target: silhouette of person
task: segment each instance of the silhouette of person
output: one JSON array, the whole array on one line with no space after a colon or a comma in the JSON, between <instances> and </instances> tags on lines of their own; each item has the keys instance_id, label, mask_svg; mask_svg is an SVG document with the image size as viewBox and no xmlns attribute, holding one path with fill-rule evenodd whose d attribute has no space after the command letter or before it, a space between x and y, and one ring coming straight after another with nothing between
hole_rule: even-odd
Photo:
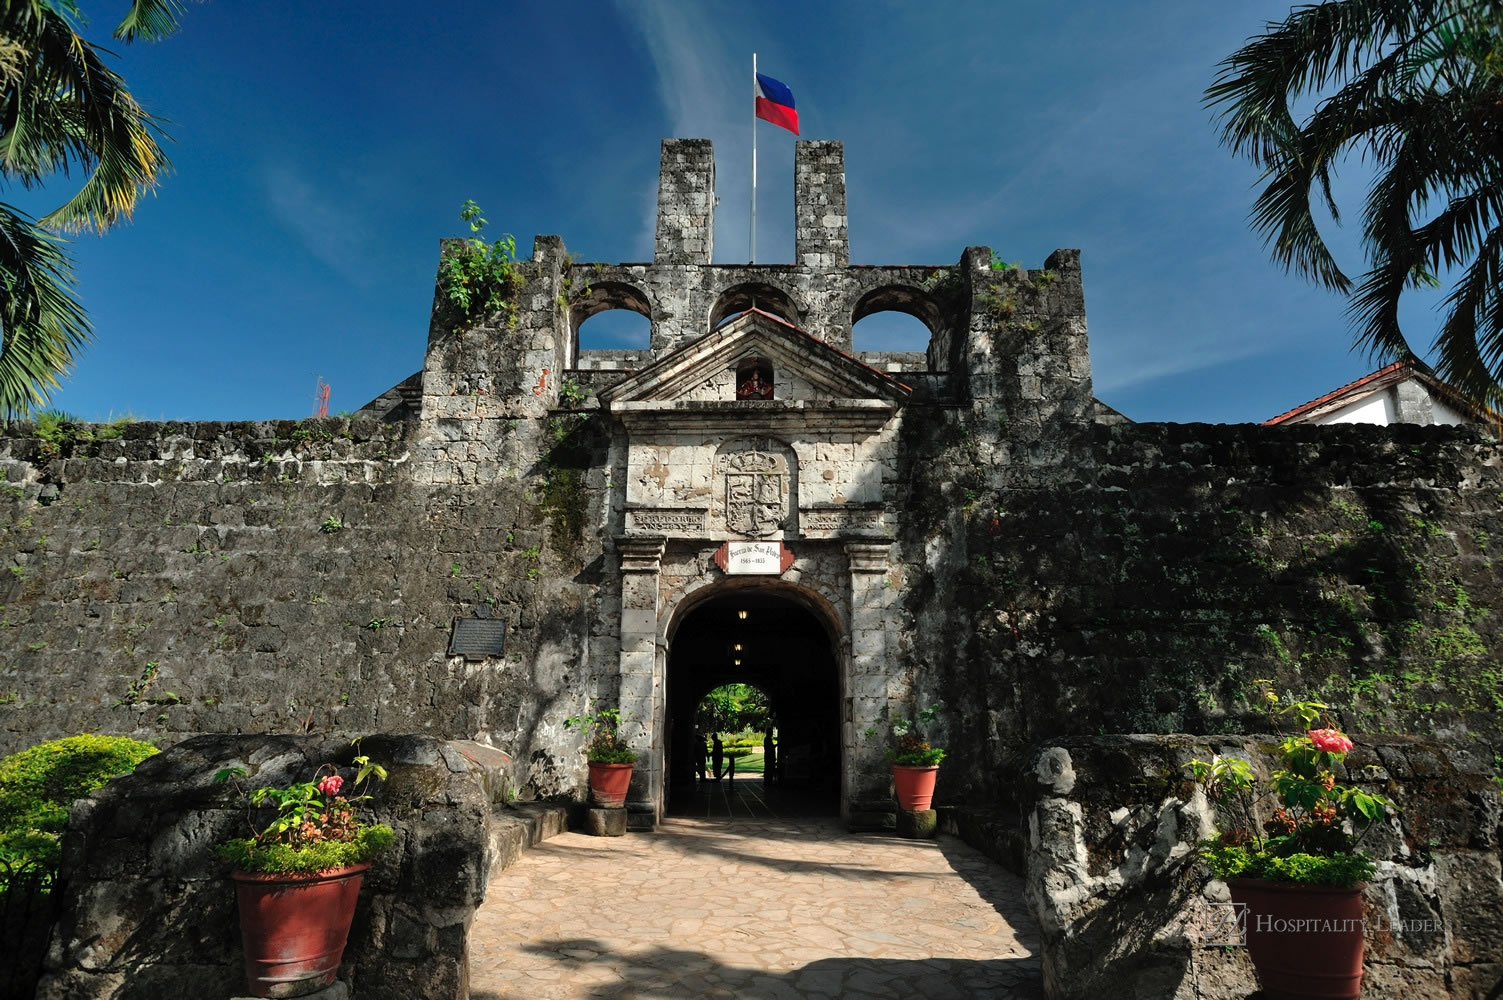
<instances>
[{"instance_id":1,"label":"silhouette of person","mask_svg":"<svg viewBox=\"0 0 1503 1000\"><path fill-rule=\"evenodd\" d=\"M724 763L724 747L718 732L712 736L713 749L712 753L713 773L715 781L720 781L722 776Z\"/></svg>"}]
</instances>

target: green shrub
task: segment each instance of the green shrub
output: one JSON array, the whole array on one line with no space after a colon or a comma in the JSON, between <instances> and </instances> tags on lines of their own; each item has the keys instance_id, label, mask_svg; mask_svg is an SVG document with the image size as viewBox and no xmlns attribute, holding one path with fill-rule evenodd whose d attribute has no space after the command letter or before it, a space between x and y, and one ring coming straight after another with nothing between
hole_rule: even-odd
<instances>
[{"instance_id":1,"label":"green shrub","mask_svg":"<svg viewBox=\"0 0 1503 1000\"><path fill-rule=\"evenodd\" d=\"M235 839L218 847L219 855L240 871L269 874L314 873L328 869L345 867L367 861L390 847L394 841L394 831L389 825L378 824L359 828L352 841L326 841L312 845L298 846L276 843L259 843L249 838Z\"/></svg>"},{"instance_id":2,"label":"green shrub","mask_svg":"<svg viewBox=\"0 0 1503 1000\"><path fill-rule=\"evenodd\" d=\"M159 752L153 745L126 738L87 734L43 743L0 760L0 857L13 864L34 861L49 865L57 863L60 852L60 837L74 801L105 785L113 777L133 770L141 761Z\"/></svg>"},{"instance_id":3,"label":"green shrub","mask_svg":"<svg viewBox=\"0 0 1503 1000\"><path fill-rule=\"evenodd\" d=\"M1374 878L1375 867L1371 859L1361 854L1341 854L1329 857L1298 853L1283 857L1241 846L1234 846L1208 841L1201 845L1201 857L1207 861L1215 877L1222 879L1242 877L1308 884L1349 887Z\"/></svg>"}]
</instances>

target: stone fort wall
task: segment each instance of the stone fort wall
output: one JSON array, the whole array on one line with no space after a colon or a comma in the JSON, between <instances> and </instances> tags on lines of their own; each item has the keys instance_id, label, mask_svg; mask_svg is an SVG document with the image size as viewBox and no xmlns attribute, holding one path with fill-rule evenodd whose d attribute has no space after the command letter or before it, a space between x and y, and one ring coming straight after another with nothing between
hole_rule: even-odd
<instances>
[{"instance_id":1,"label":"stone fort wall","mask_svg":"<svg viewBox=\"0 0 1503 1000\"><path fill-rule=\"evenodd\" d=\"M55 456L27 425L13 425L0 440L5 570L0 576L0 736L7 751L53 736L96 730L169 743L198 732L411 731L492 741L517 759L516 781L543 796L573 788L577 740L558 726L591 695L612 695L619 587L606 567L608 501L602 445L581 479L585 523L574 541L545 506L543 474L480 487L438 487L410 482L410 432L400 425L335 420L278 424L129 425L118 441L64 444ZM959 766L943 769L947 797L991 797L1012 752L1058 733L1135 732L1232 733L1258 727L1259 711L1247 698L1261 676L1348 707L1351 727L1499 741L1499 445L1462 429L1123 425L1092 430L1080 480L1027 491L988 486L1003 471L960 461L976 440L956 418L904 431L930 441L905 471L913 514L897 540L884 586L906 642L891 657L916 698L946 702L946 739ZM480 606L509 622L506 655L477 664L446 656L450 620Z\"/></svg>"},{"instance_id":2,"label":"stone fort wall","mask_svg":"<svg viewBox=\"0 0 1503 1000\"><path fill-rule=\"evenodd\" d=\"M169 743L198 732L415 732L494 743L514 757L512 780L530 796L578 794L584 770L576 736L560 724L594 697L623 698L628 647L652 658L651 609L623 635L623 579L649 571L684 593L715 578L708 554L633 536L624 505L634 441L598 395L752 304L848 352L851 323L879 308L913 312L934 334L927 355L879 359L912 393L879 435L891 445L871 472L882 516L853 532L787 539L797 558L789 573L844 608L851 658L846 718L861 721L885 705L946 704L939 733L955 764L941 770L940 801L999 799L1024 747L1070 732L1240 733L1262 719L1248 699L1260 677L1344 707L1348 726L1499 743L1503 461L1498 442L1468 429L1097 424L1091 387L1079 253L1061 249L1036 269L998 267L988 247L967 248L952 267L848 267L840 144L800 143L796 173L797 251L794 265L710 265L713 160L706 142L665 142L655 262L611 265L573 262L558 237L538 237L514 311L460 330L437 299L424 371L401 385L413 403L349 420L235 424L140 424L48 432L20 423L0 432L0 605L0 750L89 729ZM652 350L585 356L576 350L577 324L604 308L632 308L652 317ZM481 610L508 622L505 655L474 663L446 655L451 619ZM850 740L865 777L851 798L887 798L880 752ZM652 676L629 678L652 698Z\"/></svg>"}]
</instances>

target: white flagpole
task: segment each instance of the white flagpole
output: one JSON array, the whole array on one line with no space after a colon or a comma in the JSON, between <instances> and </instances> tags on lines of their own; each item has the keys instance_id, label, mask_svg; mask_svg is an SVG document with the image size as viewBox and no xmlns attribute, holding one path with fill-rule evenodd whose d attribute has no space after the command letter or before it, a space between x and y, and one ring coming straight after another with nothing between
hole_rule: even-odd
<instances>
[{"instance_id":1,"label":"white flagpole","mask_svg":"<svg viewBox=\"0 0 1503 1000\"><path fill-rule=\"evenodd\" d=\"M755 99L758 92L756 79L757 65L757 56L754 51L753 56L753 114L752 123L753 127L752 158L751 207L751 221L749 239L749 262L754 264L756 252L756 199L757 177L757 123Z\"/></svg>"}]
</instances>

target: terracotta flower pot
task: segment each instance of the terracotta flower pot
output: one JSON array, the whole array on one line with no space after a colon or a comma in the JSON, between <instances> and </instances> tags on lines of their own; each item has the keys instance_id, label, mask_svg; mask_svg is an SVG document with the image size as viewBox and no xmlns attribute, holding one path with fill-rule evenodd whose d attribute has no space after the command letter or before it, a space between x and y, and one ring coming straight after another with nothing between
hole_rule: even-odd
<instances>
[{"instance_id":1,"label":"terracotta flower pot","mask_svg":"<svg viewBox=\"0 0 1503 1000\"><path fill-rule=\"evenodd\" d=\"M1363 924L1362 885L1344 888L1253 879L1231 879L1227 882L1233 902L1245 905L1247 947L1265 997L1270 1000L1354 1000L1359 996L1363 969Z\"/></svg>"},{"instance_id":2,"label":"terracotta flower pot","mask_svg":"<svg viewBox=\"0 0 1503 1000\"><path fill-rule=\"evenodd\" d=\"M234 871L249 988L253 996L283 998L303 996L333 984L339 968L363 878L369 862L307 875L262 874Z\"/></svg>"},{"instance_id":3,"label":"terracotta flower pot","mask_svg":"<svg viewBox=\"0 0 1503 1000\"><path fill-rule=\"evenodd\" d=\"M892 768L893 776L899 808L905 811L921 811L930 809L939 765L917 766L894 764Z\"/></svg>"},{"instance_id":4,"label":"terracotta flower pot","mask_svg":"<svg viewBox=\"0 0 1503 1000\"><path fill-rule=\"evenodd\" d=\"M633 763L616 764L589 762L589 786L592 800L595 805L604 808L620 808L624 806L634 765Z\"/></svg>"}]
</instances>

